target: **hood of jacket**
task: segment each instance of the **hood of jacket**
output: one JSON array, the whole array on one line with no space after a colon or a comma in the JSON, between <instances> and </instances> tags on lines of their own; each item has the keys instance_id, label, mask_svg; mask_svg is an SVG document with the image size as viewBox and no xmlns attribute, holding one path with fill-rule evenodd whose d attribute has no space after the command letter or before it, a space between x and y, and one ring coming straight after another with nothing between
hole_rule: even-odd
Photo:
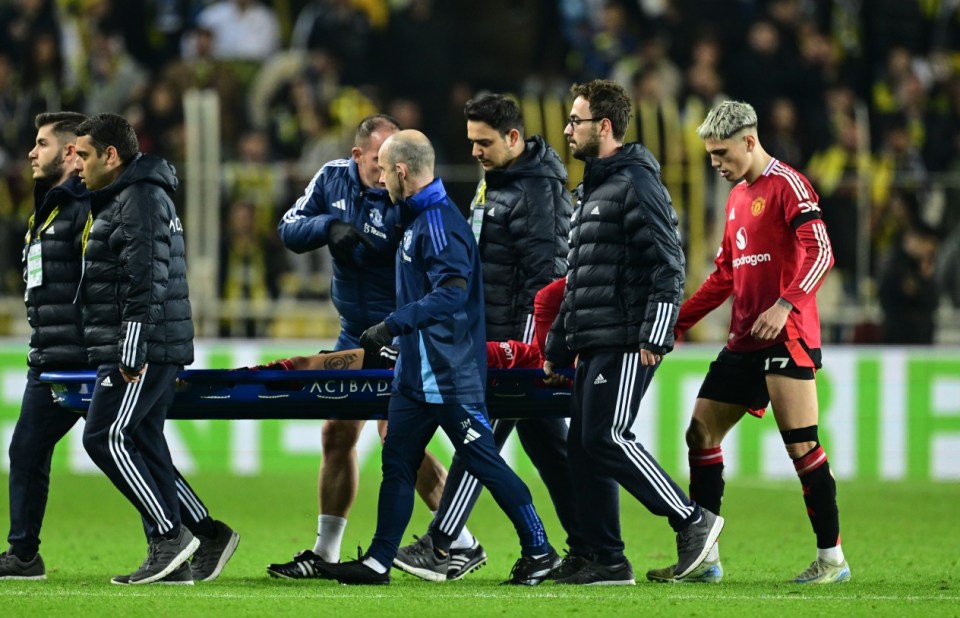
<instances>
[{"instance_id":1,"label":"hood of jacket","mask_svg":"<svg viewBox=\"0 0 960 618\"><path fill-rule=\"evenodd\" d=\"M567 172L557 152L539 136L533 136L525 140L525 151L508 167L489 170L485 174L485 178L488 188L498 188L512 183L518 178L541 177L555 179L565 185L567 178Z\"/></svg>"},{"instance_id":2,"label":"hood of jacket","mask_svg":"<svg viewBox=\"0 0 960 618\"><path fill-rule=\"evenodd\" d=\"M169 194L174 194L179 184L174 166L163 158L148 154L138 153L129 163L117 179L107 186L91 193L92 197L99 202L114 196L133 184L138 183L148 183L158 186Z\"/></svg>"}]
</instances>

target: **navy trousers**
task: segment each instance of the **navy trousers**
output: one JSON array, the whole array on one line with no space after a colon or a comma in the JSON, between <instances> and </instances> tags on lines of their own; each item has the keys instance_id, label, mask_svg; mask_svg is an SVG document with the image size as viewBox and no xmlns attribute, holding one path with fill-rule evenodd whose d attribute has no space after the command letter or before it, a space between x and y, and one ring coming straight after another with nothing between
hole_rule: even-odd
<instances>
[{"instance_id":1,"label":"navy trousers","mask_svg":"<svg viewBox=\"0 0 960 618\"><path fill-rule=\"evenodd\" d=\"M549 493L561 524L567 534L567 544L572 555L587 555L589 551L580 529L576 495L574 490L572 474L567 455L567 439L568 429L565 420L560 418L545 418L520 420L497 419L492 422L494 440L500 450L515 427L522 446L536 468ZM429 531L435 546L445 549L459 536L483 488L482 484L466 470L462 457L457 452L452 461L438 510Z\"/></svg>"},{"instance_id":2,"label":"navy trousers","mask_svg":"<svg viewBox=\"0 0 960 618\"><path fill-rule=\"evenodd\" d=\"M392 565L413 510L416 477L426 446L438 427L442 428L463 460L466 469L488 488L496 502L512 522L518 534L524 556L546 554L551 550L542 522L534 509L529 489L501 457L494 440L484 404L432 404L416 401L395 393L389 401L388 430L382 452L382 481L379 494L377 530L367 554L386 567Z\"/></svg>"},{"instance_id":3,"label":"navy trousers","mask_svg":"<svg viewBox=\"0 0 960 618\"><path fill-rule=\"evenodd\" d=\"M167 412L175 394L175 383L180 367L175 365L150 364L138 383L125 383L116 363L98 367L96 382L89 408L83 438L84 446L91 458L140 513L148 537L152 538L176 532L181 524L174 468L163 432Z\"/></svg>"}]
</instances>

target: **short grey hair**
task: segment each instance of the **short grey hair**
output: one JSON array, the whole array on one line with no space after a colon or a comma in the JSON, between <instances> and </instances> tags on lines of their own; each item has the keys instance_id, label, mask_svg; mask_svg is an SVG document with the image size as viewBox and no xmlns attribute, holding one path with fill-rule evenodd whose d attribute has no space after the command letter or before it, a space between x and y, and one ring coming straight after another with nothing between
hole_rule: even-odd
<instances>
[{"instance_id":1,"label":"short grey hair","mask_svg":"<svg viewBox=\"0 0 960 618\"><path fill-rule=\"evenodd\" d=\"M758 123L756 111L751 105L745 102L728 100L719 104L712 109L697 130L699 137L704 140L709 139L724 140L729 138L745 128L756 128Z\"/></svg>"},{"instance_id":2,"label":"short grey hair","mask_svg":"<svg viewBox=\"0 0 960 618\"><path fill-rule=\"evenodd\" d=\"M434 149L427 138L419 139L414 139L409 136L396 137L396 135L391 138L390 146L388 151L389 165L394 165L401 162L406 164L411 175L416 176L434 173L435 155Z\"/></svg>"}]
</instances>

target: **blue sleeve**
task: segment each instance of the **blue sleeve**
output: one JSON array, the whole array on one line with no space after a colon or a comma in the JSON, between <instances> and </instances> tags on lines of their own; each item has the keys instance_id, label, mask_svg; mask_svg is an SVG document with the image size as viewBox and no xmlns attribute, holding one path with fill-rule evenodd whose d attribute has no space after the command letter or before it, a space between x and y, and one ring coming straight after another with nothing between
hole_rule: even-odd
<instances>
[{"instance_id":1,"label":"blue sleeve","mask_svg":"<svg viewBox=\"0 0 960 618\"><path fill-rule=\"evenodd\" d=\"M297 253L303 253L326 245L328 241L328 232L330 223L337 218L330 214L325 194L325 183L330 180L330 176L324 173L329 169L325 165L313 178L306 188L304 194L283 216L278 225L278 233L284 245L289 249Z\"/></svg>"},{"instance_id":2,"label":"blue sleeve","mask_svg":"<svg viewBox=\"0 0 960 618\"><path fill-rule=\"evenodd\" d=\"M451 319L468 302L468 290L457 286L441 287L445 281L455 278L465 279L468 285L473 274L471 251L476 251L476 244L472 237L467 239L459 228L444 224L443 212L439 209L428 211L415 225L414 236L425 277L429 282L431 289L423 298L399 308L384 320L394 335L405 334Z\"/></svg>"}]
</instances>

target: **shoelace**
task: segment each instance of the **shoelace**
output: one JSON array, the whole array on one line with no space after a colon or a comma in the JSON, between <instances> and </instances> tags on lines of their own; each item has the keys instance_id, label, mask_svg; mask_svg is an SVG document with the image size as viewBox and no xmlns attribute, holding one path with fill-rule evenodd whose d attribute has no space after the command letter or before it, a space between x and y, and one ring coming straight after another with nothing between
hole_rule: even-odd
<instances>
[{"instance_id":1,"label":"shoelace","mask_svg":"<svg viewBox=\"0 0 960 618\"><path fill-rule=\"evenodd\" d=\"M411 553L421 556L425 556L428 555L428 551L426 543L425 544L424 539L416 535L413 535L417 542L416 542L411 550Z\"/></svg>"}]
</instances>

